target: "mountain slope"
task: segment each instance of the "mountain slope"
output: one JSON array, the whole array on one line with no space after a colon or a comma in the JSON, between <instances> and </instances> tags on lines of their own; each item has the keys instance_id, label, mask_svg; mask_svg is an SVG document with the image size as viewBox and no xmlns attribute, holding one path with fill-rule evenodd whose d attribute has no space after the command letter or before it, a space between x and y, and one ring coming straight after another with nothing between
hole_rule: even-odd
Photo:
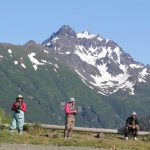
<instances>
[{"instance_id":1,"label":"mountain slope","mask_svg":"<svg viewBox=\"0 0 150 150\"><path fill-rule=\"evenodd\" d=\"M100 126L104 127L106 126L113 127L117 123L119 119L113 122L112 121L108 122L104 116L109 109L114 119L117 114L113 108L111 107L109 103L105 102L105 98L94 91L90 89L83 83L75 72L62 63L57 59L51 56L46 49L40 45L38 45L32 41L31 41L26 44L22 46L18 46L5 44L0 44L0 54L2 57L0 64L0 80L1 84L0 91L0 98L1 106L8 112L10 112L10 108L12 103L15 99L18 94L22 94L25 98L25 102L27 103L28 110L26 114L26 121L31 122L38 122L56 124L63 124L65 116L64 115L64 104L69 98L71 95L77 99L77 107L78 111L77 120L77 125L84 126ZM105 115L109 118L111 116Z\"/></svg>"},{"instance_id":2,"label":"mountain slope","mask_svg":"<svg viewBox=\"0 0 150 150\"><path fill-rule=\"evenodd\" d=\"M16 45L1 43L0 46L0 101L1 105L6 111L10 113L10 107L16 96L19 94L23 95L27 104L28 111L26 113L26 121L31 122L38 122L54 124L64 124L64 104L72 95L77 101L77 107L78 113L76 117L76 126L82 126L95 127L116 128L124 125L126 117L131 114L132 111L136 111L138 115L143 117L148 115L150 112L149 96L150 84L149 80L150 78L150 71L149 66L145 66L141 63L134 61L131 56L123 51L115 42L105 39L99 35L95 35L87 32L77 33L68 26L64 26L46 40L44 41L42 45L37 44L33 41L30 41L23 45Z\"/></svg>"},{"instance_id":3,"label":"mountain slope","mask_svg":"<svg viewBox=\"0 0 150 150\"><path fill-rule=\"evenodd\" d=\"M107 95L114 93L120 89L124 90L129 92L129 94L134 95L134 90L135 90L134 86L138 83L149 81L150 73L150 69L142 64L133 60L131 56L123 51L121 47L120 47L114 42L110 40L104 38L99 35L92 34L86 31L80 33L76 33L73 29L68 26L63 26L49 38L42 43L43 46L51 48L59 58L60 56L65 62L65 63L75 70L85 83L96 90L97 88L98 93L102 94Z\"/></svg>"}]
</instances>

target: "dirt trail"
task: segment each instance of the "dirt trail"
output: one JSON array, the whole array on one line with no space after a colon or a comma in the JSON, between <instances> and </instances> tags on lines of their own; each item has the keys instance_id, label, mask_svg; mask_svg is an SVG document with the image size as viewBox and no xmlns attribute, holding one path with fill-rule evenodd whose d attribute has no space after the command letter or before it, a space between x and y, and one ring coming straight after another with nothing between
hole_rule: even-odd
<instances>
[{"instance_id":1,"label":"dirt trail","mask_svg":"<svg viewBox=\"0 0 150 150\"><path fill-rule=\"evenodd\" d=\"M41 145L24 144L23 144L0 144L0 150L103 150L105 149L95 148L87 148L71 147L59 147L55 146Z\"/></svg>"}]
</instances>

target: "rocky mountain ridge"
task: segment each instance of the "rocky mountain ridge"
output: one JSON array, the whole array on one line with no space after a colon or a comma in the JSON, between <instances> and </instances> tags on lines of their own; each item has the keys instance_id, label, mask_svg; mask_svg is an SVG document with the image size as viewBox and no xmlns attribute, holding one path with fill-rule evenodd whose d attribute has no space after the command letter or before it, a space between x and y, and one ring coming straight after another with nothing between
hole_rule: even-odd
<instances>
[{"instance_id":1,"label":"rocky mountain ridge","mask_svg":"<svg viewBox=\"0 0 150 150\"><path fill-rule=\"evenodd\" d=\"M81 77L82 81L91 88L104 95L109 95L114 93L121 89L128 92L131 96L135 94L134 90L137 83L141 82L145 82L149 81L150 73L150 69L146 66L141 63L134 61L132 57L128 54L124 52L122 48L116 43L111 40L106 39L100 36L101 35L92 34L87 31L80 33L76 33L72 28L67 25L63 25L57 32L52 34L49 38L42 43L43 46L50 48L57 57L63 59L65 63L75 70L77 74Z\"/></svg>"}]
</instances>

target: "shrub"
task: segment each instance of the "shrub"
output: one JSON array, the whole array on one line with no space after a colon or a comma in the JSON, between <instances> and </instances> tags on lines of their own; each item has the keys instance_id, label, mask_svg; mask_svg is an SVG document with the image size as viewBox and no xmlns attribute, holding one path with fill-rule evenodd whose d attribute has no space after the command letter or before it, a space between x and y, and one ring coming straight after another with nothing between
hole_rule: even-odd
<instances>
[{"instance_id":1,"label":"shrub","mask_svg":"<svg viewBox=\"0 0 150 150\"><path fill-rule=\"evenodd\" d=\"M11 119L12 118L10 114L6 114L4 110L1 108L0 109L0 123L9 123L10 125Z\"/></svg>"}]
</instances>

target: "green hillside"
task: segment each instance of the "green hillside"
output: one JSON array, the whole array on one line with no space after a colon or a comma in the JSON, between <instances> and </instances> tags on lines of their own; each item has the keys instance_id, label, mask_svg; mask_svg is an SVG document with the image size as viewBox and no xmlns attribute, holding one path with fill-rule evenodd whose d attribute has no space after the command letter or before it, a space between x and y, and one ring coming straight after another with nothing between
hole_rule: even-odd
<instances>
[{"instance_id":1,"label":"green hillside","mask_svg":"<svg viewBox=\"0 0 150 150\"><path fill-rule=\"evenodd\" d=\"M15 99L18 94L22 94L27 105L26 120L28 122L46 123L55 124L64 124L64 103L68 101L71 96L77 100L77 107L78 113L76 117L77 120L76 123L77 126L100 127L111 128L116 128L124 125L124 121L128 115L130 115L133 110L139 114L143 116L150 113L149 106L149 93L150 85L148 84L138 85L136 90L137 94L134 96L130 96L126 93L120 92L110 96L104 96L95 92L84 84L76 73L63 63L55 58L53 55L49 54L43 52L43 47L34 43L35 42L30 42L22 46L19 46L7 44L0 44L0 56L4 56L0 58L0 101L1 105L0 107L4 108L6 112L11 113L10 107L12 103ZM41 62L42 64L42 60L46 60L48 62L43 65L39 65L37 70L34 70L33 65L28 56L31 53L36 53L35 58ZM26 69L22 67L20 61L23 57L23 63L26 67ZM12 49L12 54L8 53L8 49ZM13 61L18 61L17 66Z\"/></svg>"}]
</instances>

